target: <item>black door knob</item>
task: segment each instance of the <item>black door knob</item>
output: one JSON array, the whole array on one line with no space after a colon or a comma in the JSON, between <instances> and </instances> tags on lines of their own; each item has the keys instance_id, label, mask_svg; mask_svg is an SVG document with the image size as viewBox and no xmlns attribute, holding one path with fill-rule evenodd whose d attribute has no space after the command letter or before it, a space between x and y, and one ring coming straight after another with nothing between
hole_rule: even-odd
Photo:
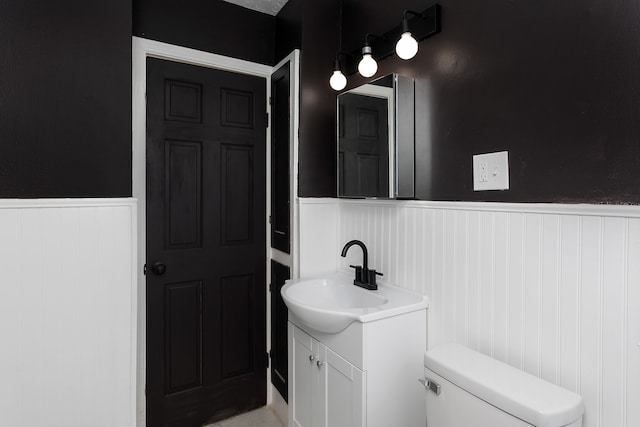
<instances>
[{"instance_id":1,"label":"black door knob","mask_svg":"<svg viewBox=\"0 0 640 427\"><path fill-rule=\"evenodd\" d=\"M159 261L157 261L152 265L152 269L153 273L157 275L161 275L165 273L166 271L166 266L163 262Z\"/></svg>"}]
</instances>

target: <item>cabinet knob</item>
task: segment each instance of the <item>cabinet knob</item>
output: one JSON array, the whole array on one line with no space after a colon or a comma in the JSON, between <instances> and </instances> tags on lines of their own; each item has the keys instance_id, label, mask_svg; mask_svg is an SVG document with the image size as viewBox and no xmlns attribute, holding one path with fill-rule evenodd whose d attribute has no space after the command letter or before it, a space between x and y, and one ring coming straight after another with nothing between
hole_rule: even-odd
<instances>
[{"instance_id":1,"label":"cabinet knob","mask_svg":"<svg viewBox=\"0 0 640 427\"><path fill-rule=\"evenodd\" d=\"M318 360L316 363L318 368L322 368L321 367L324 363L322 361Z\"/></svg>"},{"instance_id":2,"label":"cabinet knob","mask_svg":"<svg viewBox=\"0 0 640 427\"><path fill-rule=\"evenodd\" d=\"M312 362L315 360L315 356L313 355L309 355L309 361Z\"/></svg>"}]
</instances>

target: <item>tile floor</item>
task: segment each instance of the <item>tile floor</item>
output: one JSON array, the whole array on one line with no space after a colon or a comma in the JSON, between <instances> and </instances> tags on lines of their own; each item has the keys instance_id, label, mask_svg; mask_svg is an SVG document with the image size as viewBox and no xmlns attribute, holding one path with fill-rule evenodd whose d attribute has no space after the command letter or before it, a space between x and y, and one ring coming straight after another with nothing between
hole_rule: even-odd
<instances>
[{"instance_id":1,"label":"tile floor","mask_svg":"<svg viewBox=\"0 0 640 427\"><path fill-rule=\"evenodd\" d=\"M243 414L234 417L229 419L205 426L206 427L285 427L285 425L269 406L266 406L259 409Z\"/></svg>"}]
</instances>

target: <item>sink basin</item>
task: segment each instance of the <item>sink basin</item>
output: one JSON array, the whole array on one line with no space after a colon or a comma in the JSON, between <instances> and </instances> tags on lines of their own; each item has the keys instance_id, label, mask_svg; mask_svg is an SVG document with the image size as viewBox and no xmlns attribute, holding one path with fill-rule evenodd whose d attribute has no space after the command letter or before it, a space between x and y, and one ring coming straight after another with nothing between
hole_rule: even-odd
<instances>
[{"instance_id":1,"label":"sink basin","mask_svg":"<svg viewBox=\"0 0 640 427\"><path fill-rule=\"evenodd\" d=\"M364 323L426 308L428 303L427 297L383 282L378 281L378 290L370 291L353 285L353 272L338 272L322 277L288 280L282 288L281 293L287 307L299 321L308 327L320 332L333 334L342 331L352 323L356 321Z\"/></svg>"}]
</instances>

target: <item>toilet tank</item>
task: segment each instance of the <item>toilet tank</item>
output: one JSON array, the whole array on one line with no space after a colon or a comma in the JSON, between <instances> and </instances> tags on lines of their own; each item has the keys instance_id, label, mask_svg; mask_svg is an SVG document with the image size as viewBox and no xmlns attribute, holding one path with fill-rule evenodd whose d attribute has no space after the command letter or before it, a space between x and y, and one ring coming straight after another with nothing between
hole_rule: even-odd
<instances>
[{"instance_id":1,"label":"toilet tank","mask_svg":"<svg viewBox=\"0 0 640 427\"><path fill-rule=\"evenodd\" d=\"M457 344L450 343L439 346L426 352L424 357L425 377L432 384L426 391L427 427L460 427L464 426L485 427L523 427L527 426L550 427L581 427L584 408L581 396L477 352Z\"/></svg>"}]
</instances>

